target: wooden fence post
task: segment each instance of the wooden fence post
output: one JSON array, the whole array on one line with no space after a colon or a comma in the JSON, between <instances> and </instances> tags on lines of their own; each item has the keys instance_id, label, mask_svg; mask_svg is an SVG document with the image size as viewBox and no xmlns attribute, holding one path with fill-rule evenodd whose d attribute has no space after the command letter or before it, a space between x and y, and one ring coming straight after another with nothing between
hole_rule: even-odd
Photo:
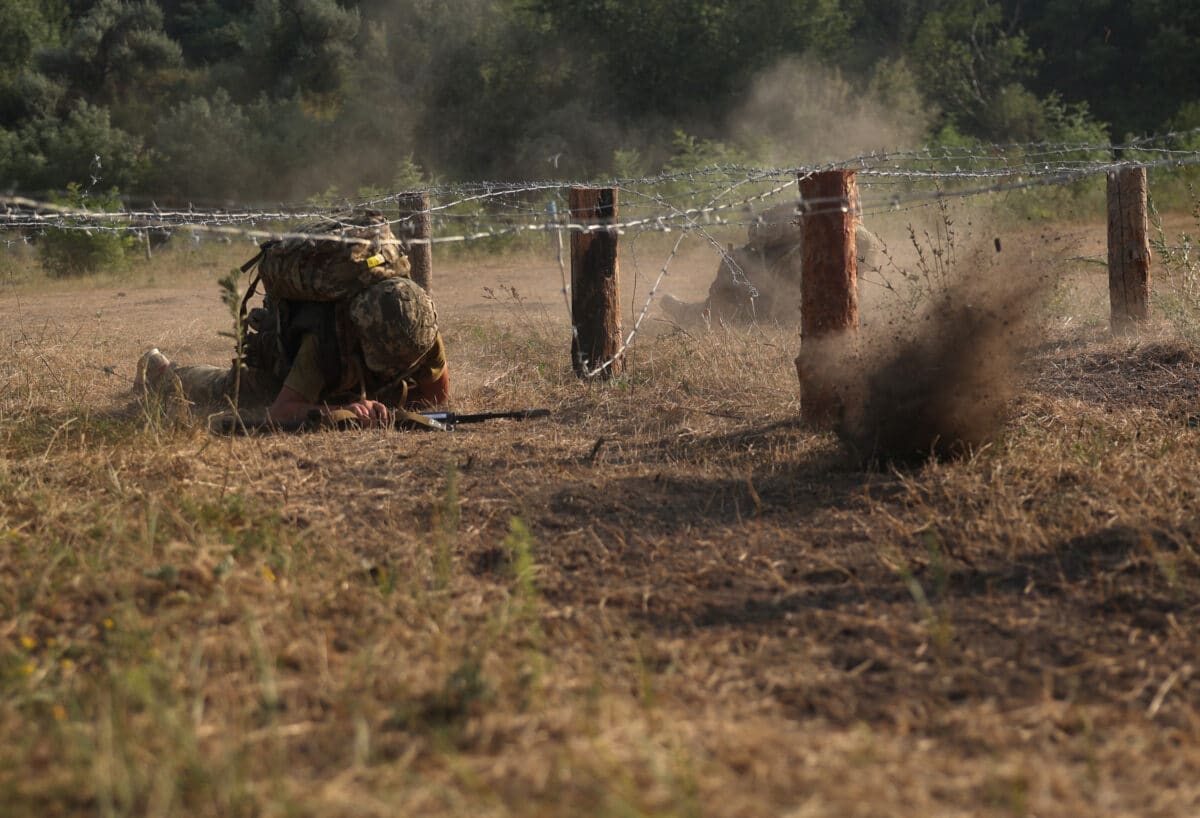
<instances>
[{"instance_id":1,"label":"wooden fence post","mask_svg":"<svg viewBox=\"0 0 1200 818\"><path fill-rule=\"evenodd\" d=\"M412 279L428 292L431 291L432 257L432 245L428 242L432 234L429 194L424 192L416 192L401 195L398 199L399 215L401 220L401 239L422 239L422 243L409 245L409 257Z\"/></svg>"},{"instance_id":2,"label":"wooden fence post","mask_svg":"<svg viewBox=\"0 0 1200 818\"><path fill-rule=\"evenodd\" d=\"M1129 166L1107 173L1108 264L1111 314L1110 325L1113 333L1124 333L1133 330L1136 322L1145 321L1149 316L1149 266L1151 258L1148 238L1147 199L1147 176L1145 167Z\"/></svg>"},{"instance_id":3,"label":"wooden fence post","mask_svg":"<svg viewBox=\"0 0 1200 818\"><path fill-rule=\"evenodd\" d=\"M618 353L621 347L622 324L620 312L618 235L615 230L573 231L571 235L571 263L573 340L571 354L574 372L582 378L611 359L611 364L596 376L607 379L619 376L623 370L625 360ZM617 219L617 192L615 188L572 187L569 192L569 217L572 224L592 225L615 224Z\"/></svg>"},{"instance_id":4,"label":"wooden fence post","mask_svg":"<svg viewBox=\"0 0 1200 818\"><path fill-rule=\"evenodd\" d=\"M856 228L858 217L858 195L855 170L840 170L799 175L801 239L801 349L796 361L801 390L801 417L805 423L818 428L831 429L841 417L844 402L837 385L845 380L837 377L836 361L853 339L858 325Z\"/></svg>"}]
</instances>

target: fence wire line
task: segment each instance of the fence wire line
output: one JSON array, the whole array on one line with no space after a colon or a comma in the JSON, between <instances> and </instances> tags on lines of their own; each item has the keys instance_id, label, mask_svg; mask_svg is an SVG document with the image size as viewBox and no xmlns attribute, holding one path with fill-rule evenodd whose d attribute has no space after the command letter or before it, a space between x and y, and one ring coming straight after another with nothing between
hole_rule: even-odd
<instances>
[{"instance_id":1,"label":"fence wire line","mask_svg":"<svg viewBox=\"0 0 1200 818\"><path fill-rule=\"evenodd\" d=\"M589 379L596 377L611 367L627 350L632 344L655 298L662 281L668 273L671 262L675 259L688 232L681 232L648 293L642 308L629 334L615 353L599 366L585 373L584 376ZM701 227L696 231L718 250L736 281L745 285L751 300L751 311L754 312L758 291L735 260L715 238ZM776 195L797 182L793 181L761 196L750 197L752 202L768 195ZM571 323L573 337L578 339L578 328L569 309L568 313Z\"/></svg>"},{"instance_id":2,"label":"fence wire line","mask_svg":"<svg viewBox=\"0 0 1200 818\"><path fill-rule=\"evenodd\" d=\"M726 164L691 170L678 170L653 176L611 180L606 186L657 186L716 175L791 174L832 169L845 169L855 166L865 172L906 161L924 164L949 161L1009 163L1012 157L1020 158L1022 165L1004 165L1014 171L1024 168L1030 173L1053 173L1056 169L1041 162L1045 157L1103 153L1113 155L1137 151L1187 157L1197 155L1197 148L1156 147L1160 144L1190 140L1200 137L1200 128L1133 139L1122 144L1098 143L1033 142L974 146L932 147L901 151L878 151L818 165L766 170L735 164ZM208 212L235 219L299 219L320 216L355 206L368 206L399 202L414 192L422 192L434 197L447 197L451 200L432 209L435 213L473 202L560 189L584 183L561 181L501 182L489 181L427 186L414 191L403 191L359 202L344 198L323 206L307 203L300 205L280 205L277 210L207 211L190 206L187 210L163 211L152 203L152 211L163 216L187 217L189 221ZM1095 159L1074 160L1089 162Z\"/></svg>"},{"instance_id":3,"label":"fence wire line","mask_svg":"<svg viewBox=\"0 0 1200 818\"><path fill-rule=\"evenodd\" d=\"M802 175L816 171L788 170L757 170L719 185L710 185L711 199L701 207L679 207L657 192L646 193L632 185L616 188L634 196L635 209L639 200L658 210L653 216L616 223L584 224L561 220L554 211L546 219L457 235L408 239L411 244L462 242L513 235L523 232L554 231L559 245L558 259L563 280L563 294L574 339L579 331L571 315L561 243L562 232L637 231L682 231L650 291L631 332L613 357L584 373L590 379L608 370L633 342L685 235L695 232L706 240L724 259L734 281L747 289L753 313L757 288L732 256L707 228L715 224L752 224L762 217L753 213L753 205L776 197L794 185ZM869 178L933 179L939 182L997 177L1006 180L997 184L954 190L904 190L885 196L872 196L869 181L856 204L837 198L796 201L797 213L818 214L847 211L854 206L865 216L899 210L902 206L921 207L946 199L1015 191L1049 184L1067 184L1134 164L1126 162L1082 163L1072 166L1008 166L981 173L977 171L899 170L892 168L864 168L861 172ZM129 225L106 226L85 221L97 218L132 221L148 218L146 212L102 214L9 197L0 200L7 207L4 214L6 223L60 226L70 229L126 231ZM253 219L249 212L213 213L215 223L194 222L177 225L197 236L202 232L267 241L285 239L363 243L365 239L306 233L248 229L229 224ZM536 184L517 188L486 184L475 199L563 189L559 186ZM1147 167L1182 167L1200 163L1199 154L1176 155L1153 162L1135 163ZM733 202L717 203L721 198L746 185L760 184L770 180L779 182L772 187ZM735 211L748 212L750 222L736 222L723 216ZM148 226L138 225L142 232L163 227L163 211L153 212L159 221ZM718 169L686 175L673 174L671 178L699 178L708 173L726 172ZM170 213L167 218L194 217L195 210ZM430 215L453 206L454 202L429 208ZM412 194L395 194L396 201Z\"/></svg>"},{"instance_id":4,"label":"fence wire line","mask_svg":"<svg viewBox=\"0 0 1200 818\"><path fill-rule=\"evenodd\" d=\"M281 220L331 218L331 213L315 210L304 213L234 211L162 210L130 210L106 212L63 206L22 197L0 196L0 230L37 231L52 229L143 234L182 231L198 236L204 234L227 240L238 238L261 242L284 239L358 242L362 239L266 228L254 225ZM1134 165L1150 170L1200 166L1200 151L1141 162L1116 161L1038 167L1024 166L978 171L974 170L902 169L879 167L857 169L864 179L860 184L862 213L873 215L932 200L970 197L1072 183ZM701 231L711 226L752 224L756 217L753 205L778 195L795 183L797 176L817 171L795 168L784 170L757 170L724 191L748 185L773 183L773 188L733 201L716 203L716 196L702 208L672 203L663 192L642 193L639 185L617 184L616 188L637 193L649 214L613 224L583 224L561 215L555 220L528 218L529 209L524 207L520 217L486 213L470 215L472 230L449 235L405 239L411 244L450 244L512 237L520 234L565 230L570 232L629 231ZM803 204L804 213L819 214L844 210L847 204L835 199L807 199ZM913 184L877 193L870 179L934 182L937 186L931 190ZM566 185L521 186L517 194L561 192ZM427 212L432 216L469 199L432 206ZM997 179L993 184L950 187L955 182L975 182L985 179ZM480 195L494 198L501 195L494 191ZM402 225L408 219L395 219L392 224Z\"/></svg>"},{"instance_id":5,"label":"fence wire line","mask_svg":"<svg viewBox=\"0 0 1200 818\"><path fill-rule=\"evenodd\" d=\"M663 279L667 274L671 263L677 255L684 239L689 234L685 230L676 240L669 255L649 291L647 297L630 333L615 354L599 366L585 374L585 378L594 378L612 366L630 347L651 307ZM699 235L716 248L730 271L734 281L746 287L751 306L751 315L755 315L756 301L760 294L731 253L727 252L724 246L702 226L695 224L694 214L706 212L707 208L699 208L678 215L689 220ZM800 180L797 178L773 190L750 198L746 204L781 192ZM571 317L573 337L578 338L578 328ZM728 186L723 192L728 192L742 184L735 183ZM645 195L634 191L628 191L638 195ZM659 199L658 204L668 204Z\"/></svg>"},{"instance_id":6,"label":"fence wire line","mask_svg":"<svg viewBox=\"0 0 1200 818\"><path fill-rule=\"evenodd\" d=\"M560 181L514 183L488 182L433 186L354 202L347 200L325 205L281 206L269 211L246 209L162 209L152 202L149 208L102 212L14 196L0 196L0 230L18 231L21 242L46 229L133 234L148 238L150 234L185 232L198 242L203 234L227 241L238 238L257 243L284 240L366 243L366 239L261 226L265 223L335 219L348 210L392 205L400 209L418 193L446 200L389 221L408 244L446 244L509 238L526 232L554 234L564 300L574 339L579 331L573 319L563 248L563 233L679 233L631 329L613 356L582 373L590 380L609 370L633 343L686 236L695 234L714 247L726 262L735 282L745 286L753 304L757 288L709 228L730 225L747 226L763 222L756 205L792 202L795 214L819 215L856 209L865 216L927 207L943 201L1075 183L1124 168L1177 169L1200 165L1200 150L1169 145L1200 137L1200 128L1132 140L1120 146L1038 142L1021 144L872 153L811 167L763 168L729 164L603 183L574 184ZM571 219L569 209L557 207L567 189L574 187L613 187L629 198L621 204L635 217L610 223L580 223ZM854 170L859 177L859 200L780 198L805 176L825 170ZM409 236L414 216L428 216L436 228L458 232L420 237ZM1140 160L1095 157L1139 153ZM530 198L552 196L544 207ZM11 250L16 240L5 238Z\"/></svg>"}]
</instances>

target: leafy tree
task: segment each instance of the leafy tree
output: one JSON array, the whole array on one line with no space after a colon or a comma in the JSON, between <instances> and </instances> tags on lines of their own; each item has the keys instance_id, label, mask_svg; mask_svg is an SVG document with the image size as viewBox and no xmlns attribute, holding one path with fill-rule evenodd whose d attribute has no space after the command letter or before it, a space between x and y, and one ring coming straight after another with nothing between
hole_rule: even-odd
<instances>
[{"instance_id":1,"label":"leafy tree","mask_svg":"<svg viewBox=\"0 0 1200 818\"><path fill-rule=\"evenodd\" d=\"M1157 131L1186 104L1200 96L1195 89L1196 78L1200 76L1200 6L1192 0L1046 0L1025 10L1029 42L1045 55L1041 69L1029 85L1040 94L1058 92L1068 101L1086 101L1097 117L1112 124L1114 135Z\"/></svg>"},{"instance_id":2,"label":"leafy tree","mask_svg":"<svg viewBox=\"0 0 1200 818\"><path fill-rule=\"evenodd\" d=\"M421 92L419 117L413 134L420 156L431 165L461 176L518 175L538 177L565 174L582 177L611 151L610 130L597 121L589 84L577 74L567 51L528 15L474 0L453 0L448 11L434 18L435 29L443 39L426 69L419 69L413 85ZM405 75L395 78L401 89L409 86ZM558 166L550 160L558 155Z\"/></svg>"},{"instance_id":3,"label":"leafy tree","mask_svg":"<svg viewBox=\"0 0 1200 818\"><path fill-rule=\"evenodd\" d=\"M247 51L246 91L267 93L272 99L290 99L298 94L307 97L314 111L336 105L353 72L353 64L357 58L354 43L361 22L356 11L344 9L332 0L256 0L246 39L255 45Z\"/></svg>"},{"instance_id":4,"label":"leafy tree","mask_svg":"<svg viewBox=\"0 0 1200 818\"><path fill-rule=\"evenodd\" d=\"M149 189L165 200L168 192L172 198L201 203L215 203L259 193L257 171L253 158L255 135L246 112L232 101L226 91L218 90L211 100L198 97L174 106L158 124L153 135L152 146L156 154L155 167L148 180Z\"/></svg>"},{"instance_id":5,"label":"leafy tree","mask_svg":"<svg viewBox=\"0 0 1200 818\"><path fill-rule=\"evenodd\" d=\"M72 109L59 128L48 129L42 142L44 155L54 175L47 179L47 187L63 188L69 181L78 180L89 185L103 183L110 187L127 189L136 187L144 172L146 159L140 138L112 126L108 112L102 108L80 101Z\"/></svg>"},{"instance_id":6,"label":"leafy tree","mask_svg":"<svg viewBox=\"0 0 1200 818\"><path fill-rule=\"evenodd\" d=\"M853 50L845 55L845 60L839 59L839 64L860 73L870 72L879 60L893 62L903 57L910 57L910 46L927 14L938 5L934 0L844 0L841 5L849 23L848 41L854 44Z\"/></svg>"},{"instance_id":7,"label":"leafy tree","mask_svg":"<svg viewBox=\"0 0 1200 818\"><path fill-rule=\"evenodd\" d=\"M16 132L17 146L7 167L0 166L0 186L32 192L63 190L71 183L79 183L84 191L101 184L135 190L145 173L148 159L139 138L113 126L107 110L78 100L63 119L38 119L27 123Z\"/></svg>"},{"instance_id":8,"label":"leafy tree","mask_svg":"<svg viewBox=\"0 0 1200 818\"><path fill-rule=\"evenodd\" d=\"M54 108L62 94L61 88L48 81L34 70L34 56L37 50L48 46L53 35L51 26L43 16L38 3L27 0L0 0L0 121L14 125L40 115L44 115Z\"/></svg>"},{"instance_id":9,"label":"leafy tree","mask_svg":"<svg viewBox=\"0 0 1200 818\"><path fill-rule=\"evenodd\" d=\"M11 193L17 189L17 168L24 164L25 158L24 146L19 134L15 131L0 128L0 191Z\"/></svg>"},{"instance_id":10,"label":"leafy tree","mask_svg":"<svg viewBox=\"0 0 1200 818\"><path fill-rule=\"evenodd\" d=\"M55 116L67 91L62 85L35 71L24 70L0 82L0 121L15 123L21 123Z\"/></svg>"},{"instance_id":11,"label":"leafy tree","mask_svg":"<svg viewBox=\"0 0 1200 818\"><path fill-rule=\"evenodd\" d=\"M38 3L31 0L0 0L0 77L16 73L31 66L34 51L48 42L50 37L50 27L42 15Z\"/></svg>"},{"instance_id":12,"label":"leafy tree","mask_svg":"<svg viewBox=\"0 0 1200 818\"><path fill-rule=\"evenodd\" d=\"M164 12L164 32L179 44L185 61L190 65L209 67L237 60L251 47L248 29L255 5L240 0L158 0Z\"/></svg>"},{"instance_id":13,"label":"leafy tree","mask_svg":"<svg viewBox=\"0 0 1200 818\"><path fill-rule=\"evenodd\" d=\"M955 0L925 17L914 40L915 66L928 97L955 128L983 138L1004 141L1031 138L1030 123L1037 115L1038 101L1021 84L1033 74L1039 57L1011 18L1006 20L1001 5L990 0Z\"/></svg>"},{"instance_id":14,"label":"leafy tree","mask_svg":"<svg viewBox=\"0 0 1200 818\"><path fill-rule=\"evenodd\" d=\"M755 73L783 55L808 52L830 55L840 52L848 43L849 21L835 0L762 0L751 4L728 0L530 0L528 7L546 19L552 32L567 39L580 54L591 55L581 74L598 78L597 87L609 89L616 112L627 116L684 119L716 115L731 104L733 95Z\"/></svg>"},{"instance_id":15,"label":"leafy tree","mask_svg":"<svg viewBox=\"0 0 1200 818\"><path fill-rule=\"evenodd\" d=\"M153 73L180 65L182 60L181 49L162 31L163 15L158 6L148 0L98 0L75 25L62 46L43 51L40 61L44 72L65 82L74 96L99 104L111 104L127 97L137 97Z\"/></svg>"}]
</instances>

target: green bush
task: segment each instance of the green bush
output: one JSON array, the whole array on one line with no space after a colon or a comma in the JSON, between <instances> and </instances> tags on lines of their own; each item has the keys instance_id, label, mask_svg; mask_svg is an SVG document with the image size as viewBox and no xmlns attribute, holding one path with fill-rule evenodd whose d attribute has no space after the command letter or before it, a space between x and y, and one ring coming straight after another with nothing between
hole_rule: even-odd
<instances>
[{"instance_id":1,"label":"green bush","mask_svg":"<svg viewBox=\"0 0 1200 818\"><path fill-rule=\"evenodd\" d=\"M118 267L125 261L127 251L133 250L137 240L118 229L121 225L104 223L98 225L94 220L66 220L63 227L48 228L37 240L38 256L47 275L54 278L66 278L88 275ZM67 201L61 203L91 211L102 210L109 211L117 209L120 205L115 188L107 194L98 196L81 192L77 183L69 185Z\"/></svg>"}]
</instances>

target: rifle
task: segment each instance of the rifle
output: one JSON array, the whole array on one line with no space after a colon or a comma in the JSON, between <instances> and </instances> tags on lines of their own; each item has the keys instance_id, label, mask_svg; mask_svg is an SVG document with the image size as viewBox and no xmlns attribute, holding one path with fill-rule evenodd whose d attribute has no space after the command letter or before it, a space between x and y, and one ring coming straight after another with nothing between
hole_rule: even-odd
<instances>
[{"instance_id":1,"label":"rifle","mask_svg":"<svg viewBox=\"0 0 1200 818\"><path fill-rule=\"evenodd\" d=\"M209 418L209 430L222 434L254 434L259 433L312 431L323 428L350 429L361 427L358 418L347 410L335 410L329 413L314 409L307 418L284 423L268 419L261 413L236 415L225 413ZM474 413L434 412L415 412L389 407L389 426L393 428L408 428L438 431L453 431L457 425L477 423L499 419L525 420L550 416L551 410L544 408Z\"/></svg>"},{"instance_id":2,"label":"rifle","mask_svg":"<svg viewBox=\"0 0 1200 818\"><path fill-rule=\"evenodd\" d=\"M550 416L550 409L546 408L499 411L473 413L435 412L417 413L430 420L439 423L445 427L447 431L453 430L457 425L479 423L491 420L504 419L525 420Z\"/></svg>"}]
</instances>

